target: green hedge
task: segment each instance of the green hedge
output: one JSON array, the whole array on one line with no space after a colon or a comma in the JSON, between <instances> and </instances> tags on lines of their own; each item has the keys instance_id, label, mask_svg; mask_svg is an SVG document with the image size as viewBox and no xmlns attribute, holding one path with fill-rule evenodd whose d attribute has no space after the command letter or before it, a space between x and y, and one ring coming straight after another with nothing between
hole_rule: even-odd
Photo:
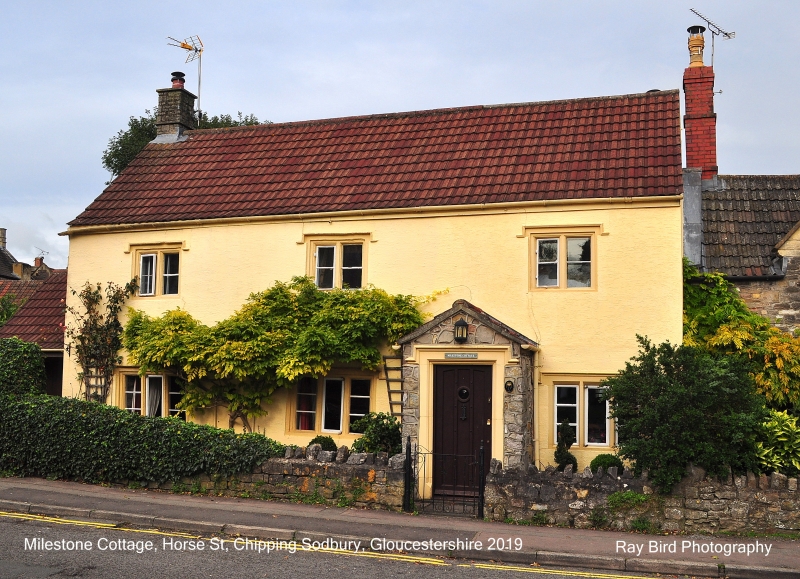
<instances>
[{"instance_id":1,"label":"green hedge","mask_svg":"<svg viewBox=\"0 0 800 579\"><path fill-rule=\"evenodd\" d=\"M176 418L158 418L135 415L122 409L76 399L33 395L20 396L0 393L0 470L23 476L39 476L83 480L91 482L147 481L166 482L203 474L231 475L251 472L254 466L273 456L283 456L284 446L260 434L237 434L231 431L185 422Z\"/></svg>"},{"instance_id":2,"label":"green hedge","mask_svg":"<svg viewBox=\"0 0 800 579\"><path fill-rule=\"evenodd\" d=\"M37 344L25 342L16 338L0 338L0 392L20 394L27 394L44 393L46 381L45 368L40 348Z\"/></svg>"}]
</instances>

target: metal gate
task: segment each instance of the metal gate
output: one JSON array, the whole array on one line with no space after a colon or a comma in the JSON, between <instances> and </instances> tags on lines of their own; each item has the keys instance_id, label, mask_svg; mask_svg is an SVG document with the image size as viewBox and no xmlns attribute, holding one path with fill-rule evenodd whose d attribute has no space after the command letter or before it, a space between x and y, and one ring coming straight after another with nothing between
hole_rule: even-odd
<instances>
[{"instance_id":1,"label":"metal gate","mask_svg":"<svg viewBox=\"0 0 800 579\"><path fill-rule=\"evenodd\" d=\"M485 471L485 450L482 440L476 455L461 455L427 452L416 446L412 447L411 440L408 436L406 443L406 452L403 509L408 512L433 513L471 516L483 519L484 513Z\"/></svg>"}]
</instances>

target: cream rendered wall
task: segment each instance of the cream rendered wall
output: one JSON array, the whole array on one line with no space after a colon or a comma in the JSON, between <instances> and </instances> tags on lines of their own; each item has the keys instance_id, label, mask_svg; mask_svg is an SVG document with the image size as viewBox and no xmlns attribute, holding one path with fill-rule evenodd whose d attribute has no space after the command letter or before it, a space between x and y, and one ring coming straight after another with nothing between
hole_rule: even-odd
<instances>
[{"instance_id":1,"label":"cream rendered wall","mask_svg":"<svg viewBox=\"0 0 800 579\"><path fill-rule=\"evenodd\" d=\"M301 218L250 219L173 225L169 227L71 228L68 287L78 289L85 281L126 283L135 273L133 245L173 242L183 244L180 267L180 294L173 297L131 297L129 305L155 316L179 306L208 325L230 316L245 301L249 293L269 288L274 282L309 273L309 235L370 234L365 246L366 282L393 293L424 295L450 288L448 293L425 307L432 314L446 310L455 299L464 298L540 344L540 386L535 437L545 459L550 445L552 392L546 391L547 375L613 375L636 351L635 334L647 335L654 342L682 340L682 225L680 197L639 201L561 202L497 205L413 211L353 212ZM574 289L530 290L530 239L524 228L598 226L600 234L596 236L596 286L590 290ZM257 420L257 429L283 442L306 443L288 436L284 393L277 394L267 417ZM78 386L73 358L65 357L65 395L77 394ZM384 382L378 384L378 410L389 410ZM227 427L227 414L219 410L217 420L207 416L202 419ZM75 297L68 295L68 305L74 305Z\"/></svg>"}]
</instances>

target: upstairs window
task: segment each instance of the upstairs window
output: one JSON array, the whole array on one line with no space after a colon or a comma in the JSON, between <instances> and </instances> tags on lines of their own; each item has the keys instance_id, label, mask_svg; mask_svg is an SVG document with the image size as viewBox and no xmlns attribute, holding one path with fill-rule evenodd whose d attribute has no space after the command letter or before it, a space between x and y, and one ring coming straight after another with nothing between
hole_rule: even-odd
<instances>
[{"instance_id":1,"label":"upstairs window","mask_svg":"<svg viewBox=\"0 0 800 579\"><path fill-rule=\"evenodd\" d=\"M180 254L174 250L162 250L158 251L143 251L138 253L138 269L137 274L139 285L138 296L175 295L179 294L179 286Z\"/></svg>"},{"instance_id":2,"label":"upstairs window","mask_svg":"<svg viewBox=\"0 0 800 579\"><path fill-rule=\"evenodd\" d=\"M346 289L358 289L364 287L364 243L360 241L356 242L345 241L333 242L327 242L319 241L314 243L313 270L313 277L318 288L323 289L341 288Z\"/></svg>"},{"instance_id":3,"label":"upstairs window","mask_svg":"<svg viewBox=\"0 0 800 579\"><path fill-rule=\"evenodd\" d=\"M596 259L595 246L596 236L591 227L575 228L575 233L541 235L533 234L531 246L532 251L531 268L532 278L530 286L532 290L553 288L568 289L590 289L596 287Z\"/></svg>"}]
</instances>

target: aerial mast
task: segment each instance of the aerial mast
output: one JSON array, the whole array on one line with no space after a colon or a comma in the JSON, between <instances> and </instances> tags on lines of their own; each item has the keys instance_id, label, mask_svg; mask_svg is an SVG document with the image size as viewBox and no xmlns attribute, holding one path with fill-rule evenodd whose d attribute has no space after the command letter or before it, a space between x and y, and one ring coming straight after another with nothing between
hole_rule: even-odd
<instances>
[{"instance_id":1,"label":"aerial mast","mask_svg":"<svg viewBox=\"0 0 800 579\"><path fill-rule=\"evenodd\" d=\"M714 58L714 40L715 36L720 35L726 40L735 38L735 32L728 32L722 29L709 19L693 8L689 10L707 23L707 28L712 34L712 46L711 65L713 68Z\"/></svg>"},{"instance_id":2,"label":"aerial mast","mask_svg":"<svg viewBox=\"0 0 800 579\"><path fill-rule=\"evenodd\" d=\"M186 63L198 60L198 77L197 102L198 126L202 119L201 98L202 54L204 50L204 46L199 36L195 35L180 41L172 37L166 37L174 42L171 42L167 45L179 47L187 51L187 56Z\"/></svg>"}]
</instances>

